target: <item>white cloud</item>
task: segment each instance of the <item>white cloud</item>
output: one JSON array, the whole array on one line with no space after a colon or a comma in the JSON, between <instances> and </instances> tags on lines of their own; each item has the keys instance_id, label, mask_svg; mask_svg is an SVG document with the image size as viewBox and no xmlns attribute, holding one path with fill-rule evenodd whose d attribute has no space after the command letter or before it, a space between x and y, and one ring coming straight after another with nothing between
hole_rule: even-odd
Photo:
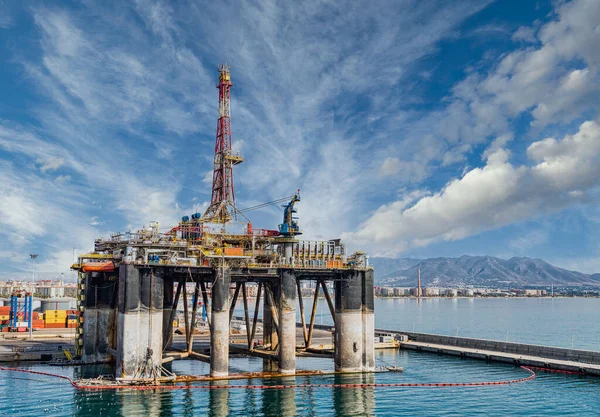
<instances>
[{"instance_id":1,"label":"white cloud","mask_svg":"<svg viewBox=\"0 0 600 417\"><path fill-rule=\"evenodd\" d=\"M53 171L61 167L65 164L65 160L62 158L52 157L48 157L44 159L39 159L36 161L40 166L40 172L45 173L49 171Z\"/></svg>"},{"instance_id":2,"label":"white cloud","mask_svg":"<svg viewBox=\"0 0 600 417\"><path fill-rule=\"evenodd\" d=\"M512 133L506 133L495 138L484 152L482 157L487 158L491 154L495 153L498 149L504 149L514 138Z\"/></svg>"},{"instance_id":3,"label":"white cloud","mask_svg":"<svg viewBox=\"0 0 600 417\"><path fill-rule=\"evenodd\" d=\"M570 270L578 271L589 274L595 274L600 273L600 251L599 250L595 256L583 257L557 258L552 260L552 264L556 265L563 268Z\"/></svg>"},{"instance_id":4,"label":"white cloud","mask_svg":"<svg viewBox=\"0 0 600 417\"><path fill-rule=\"evenodd\" d=\"M14 23L14 20L12 14L12 9L14 5L8 0L0 0L0 10L2 10L2 13L0 13L0 29L8 29L12 27Z\"/></svg>"},{"instance_id":5,"label":"white cloud","mask_svg":"<svg viewBox=\"0 0 600 417\"><path fill-rule=\"evenodd\" d=\"M534 229L511 239L508 244L511 249L523 254L535 248L548 242L549 236L547 230L541 229Z\"/></svg>"},{"instance_id":6,"label":"white cloud","mask_svg":"<svg viewBox=\"0 0 600 417\"><path fill-rule=\"evenodd\" d=\"M531 124L536 133L549 126L570 122L600 108L600 74L598 70L600 62L600 33L597 29L597 23L600 19L600 2L593 0L578 0L558 5L550 21L541 26L535 22L532 28L520 28L514 36L520 39L536 33L539 41L533 45L527 44L511 52L483 59L485 71L474 70L469 72L465 79L454 86L450 95L444 99L446 107L438 111L427 113L417 118L412 118L402 126L403 135L407 137L390 157L411 154L429 167L426 172L436 172L428 166L461 164L476 146L488 143L496 138L505 138L513 135L513 123L524 115L533 118ZM424 158L421 142L426 139L437 144L432 148L438 151ZM503 146L499 143L490 147L488 153ZM490 60L492 64L491 69L487 69Z\"/></svg>"},{"instance_id":7,"label":"white cloud","mask_svg":"<svg viewBox=\"0 0 600 417\"><path fill-rule=\"evenodd\" d=\"M450 181L442 190L432 195L413 200L405 199L382 206L353 233L347 233L343 236L357 244L369 246L382 253L394 254L411 247L426 245L434 241L454 240L548 213L578 202L586 192L599 186L597 179L600 174L600 127L597 123L589 121L582 124L576 134L566 136L560 140L549 138L532 144L528 150L528 155L536 164L530 167L511 165L507 151L499 149L489 156L485 167L472 169L461 178Z\"/></svg>"},{"instance_id":8,"label":"white cloud","mask_svg":"<svg viewBox=\"0 0 600 417\"><path fill-rule=\"evenodd\" d=\"M428 114L410 110L410 99L421 100L405 78L426 71L420 64L437 51L439 41L455 33L459 24L486 6L488 1L454 2L418 1L400 7L393 1L374 9L368 1L345 2L257 2L236 4L181 2L137 0L134 6L118 3L109 8L85 1L77 9L36 7L32 9L40 44L26 50L40 51L40 57L18 56L28 78L44 96L30 111L39 127L0 123L0 148L46 173L46 181L59 172L53 183L63 194L58 202L43 194L18 202L35 209L49 201L51 210L65 207L69 215L58 218L56 227L69 228L71 217L81 218L83 231L94 230L88 222L98 212L70 205L73 200L83 205L95 200L106 228L135 227L154 219L166 225L191 211L179 208L180 190L209 193L216 112L215 64L225 59L233 65L232 118L234 148L243 149L246 160L235 172L238 195L258 203L302 190L301 223L308 235L330 238L353 228L357 218L410 183L423 180L442 164L447 172L480 145L488 165L466 172L463 178L449 183L444 192L424 196L425 191L408 188L411 194L387 206L394 226L393 212L421 211L432 198L451 203L447 214L436 213L447 225L444 236L452 239L482 228L479 224L454 229L450 217L470 208L459 204L457 194L502 181L500 186L485 193L490 212L496 202L510 199L513 184L533 176L531 168L510 165L505 149L511 138L511 118L532 111L538 127L573 117L585 101L594 104L593 86L597 84L594 14L598 3L583 1L559 7L554 21L534 31L540 42L507 54L487 75L474 71L441 102L442 108ZM405 247L436 239L434 231L412 237L409 229ZM567 192L568 201L585 198L585 185ZM27 239L50 234L47 222L26 225L43 229ZM557 167L563 163L546 154L538 162ZM56 253L68 254L71 236L63 240ZM483 214L472 211L470 217L475 224ZM365 111L356 112L357 102L364 102ZM551 173L540 168L540 180ZM91 244L93 234L82 233ZM21 220L8 217L12 226ZM17 184L25 188L29 180Z\"/></svg>"},{"instance_id":9,"label":"white cloud","mask_svg":"<svg viewBox=\"0 0 600 417\"><path fill-rule=\"evenodd\" d=\"M381 175L386 176L397 174L401 167L401 163L399 158L393 157L387 157L383 162L381 166L379 171Z\"/></svg>"},{"instance_id":10,"label":"white cloud","mask_svg":"<svg viewBox=\"0 0 600 417\"><path fill-rule=\"evenodd\" d=\"M534 29L530 27L522 26L521 25L513 34L511 38L514 41L521 41L531 43L535 42L536 40L535 34L536 34Z\"/></svg>"},{"instance_id":11,"label":"white cloud","mask_svg":"<svg viewBox=\"0 0 600 417\"><path fill-rule=\"evenodd\" d=\"M98 231L85 224L85 213L87 209L81 202L87 197L85 189L68 188L34 172L26 172L9 162L2 162L0 166L0 176L3 180L0 184L0 193L3 197L0 201L0 252L12 252L9 261L17 270L29 272L28 252L41 253L37 271L51 274L56 270L68 271L68 265L52 263L51 259L55 259L57 253L74 246L89 249L93 246L93 240Z\"/></svg>"},{"instance_id":12,"label":"white cloud","mask_svg":"<svg viewBox=\"0 0 600 417\"><path fill-rule=\"evenodd\" d=\"M67 183L71 180L71 176L69 175L58 175L54 180L55 183L59 184L63 184Z\"/></svg>"}]
</instances>

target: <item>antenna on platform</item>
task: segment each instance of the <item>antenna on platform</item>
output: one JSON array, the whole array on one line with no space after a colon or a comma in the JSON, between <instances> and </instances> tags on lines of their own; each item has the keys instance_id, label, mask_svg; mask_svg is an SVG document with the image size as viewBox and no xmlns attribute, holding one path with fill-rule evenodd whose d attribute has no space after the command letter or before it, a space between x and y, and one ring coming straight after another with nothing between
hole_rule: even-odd
<instances>
[{"instance_id":1,"label":"antenna on platform","mask_svg":"<svg viewBox=\"0 0 600 417\"><path fill-rule=\"evenodd\" d=\"M422 292L421 287L421 275L420 266L418 269L418 281L417 292L417 296L420 300L422 294L420 293Z\"/></svg>"}]
</instances>

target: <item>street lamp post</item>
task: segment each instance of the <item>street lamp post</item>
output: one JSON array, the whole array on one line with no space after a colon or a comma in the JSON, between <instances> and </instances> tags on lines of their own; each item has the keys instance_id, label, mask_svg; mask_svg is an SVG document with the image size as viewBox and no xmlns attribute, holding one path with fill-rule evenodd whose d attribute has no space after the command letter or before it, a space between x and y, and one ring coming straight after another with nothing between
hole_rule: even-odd
<instances>
[{"instance_id":1,"label":"street lamp post","mask_svg":"<svg viewBox=\"0 0 600 417\"><path fill-rule=\"evenodd\" d=\"M38 258L39 254L29 254L30 258L32 262L32 285L34 289L32 292L32 294L35 290L35 260Z\"/></svg>"},{"instance_id":2,"label":"street lamp post","mask_svg":"<svg viewBox=\"0 0 600 417\"><path fill-rule=\"evenodd\" d=\"M30 258L32 262L32 289L31 293L32 295L31 299L31 303L33 303L33 297L35 293L35 260L38 258L39 254L29 254ZM32 340L32 328L33 326L32 321L32 317L30 317L29 336L30 340ZM32 305L30 309L30 314L32 314L33 309Z\"/></svg>"}]
</instances>

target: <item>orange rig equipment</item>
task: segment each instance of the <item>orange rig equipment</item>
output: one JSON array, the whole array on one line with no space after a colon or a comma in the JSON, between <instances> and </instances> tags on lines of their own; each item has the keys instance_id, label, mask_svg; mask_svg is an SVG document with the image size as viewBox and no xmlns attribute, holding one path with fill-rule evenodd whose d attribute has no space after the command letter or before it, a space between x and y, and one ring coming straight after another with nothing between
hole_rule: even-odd
<instances>
[{"instance_id":1,"label":"orange rig equipment","mask_svg":"<svg viewBox=\"0 0 600 417\"><path fill-rule=\"evenodd\" d=\"M82 272L111 272L115 270L115 264L111 261L102 261L98 262L90 262L82 264Z\"/></svg>"}]
</instances>

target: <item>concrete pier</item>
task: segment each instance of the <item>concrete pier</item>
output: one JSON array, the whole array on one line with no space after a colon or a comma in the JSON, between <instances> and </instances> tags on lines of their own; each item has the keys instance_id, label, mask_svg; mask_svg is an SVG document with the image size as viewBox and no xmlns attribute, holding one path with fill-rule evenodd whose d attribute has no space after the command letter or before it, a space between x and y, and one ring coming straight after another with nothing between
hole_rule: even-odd
<instances>
[{"instance_id":1,"label":"concrete pier","mask_svg":"<svg viewBox=\"0 0 600 417\"><path fill-rule=\"evenodd\" d=\"M213 377L224 377L228 375L229 343L230 330L229 313L229 289L231 281L230 268L226 265L215 268L213 272L214 276L214 282L212 288L211 332L210 367L210 375Z\"/></svg>"},{"instance_id":2,"label":"concrete pier","mask_svg":"<svg viewBox=\"0 0 600 417\"><path fill-rule=\"evenodd\" d=\"M162 358L163 338L163 296L164 286L163 271L159 268L138 268L133 265L121 265L119 269L118 314L118 324L116 358L116 377L126 379L159 377Z\"/></svg>"},{"instance_id":3,"label":"concrete pier","mask_svg":"<svg viewBox=\"0 0 600 417\"><path fill-rule=\"evenodd\" d=\"M374 368L374 312L373 275L372 271L349 271L346 279L335 282L335 349L334 353L335 363L335 370L339 372L371 372Z\"/></svg>"},{"instance_id":4,"label":"concrete pier","mask_svg":"<svg viewBox=\"0 0 600 417\"><path fill-rule=\"evenodd\" d=\"M115 344L114 324L116 319L114 309L116 301L116 295L118 280L116 273L92 272L87 272L85 279L85 290L83 330L85 336L83 346L82 360L87 363L105 362L111 359L111 355L107 352L110 348L114 348Z\"/></svg>"},{"instance_id":5,"label":"concrete pier","mask_svg":"<svg viewBox=\"0 0 600 417\"><path fill-rule=\"evenodd\" d=\"M407 336L409 340L401 343L400 348L432 353L450 355L496 362L508 363L520 366L531 366L563 371L578 372L591 375L600 376L600 352L508 342L503 341L458 337L441 335L378 329L377 333Z\"/></svg>"},{"instance_id":6,"label":"concrete pier","mask_svg":"<svg viewBox=\"0 0 600 417\"><path fill-rule=\"evenodd\" d=\"M278 371L283 374L293 374L296 370L296 313L297 291L296 278L293 272L284 269L281 273L280 289L278 298L280 338Z\"/></svg>"}]
</instances>

